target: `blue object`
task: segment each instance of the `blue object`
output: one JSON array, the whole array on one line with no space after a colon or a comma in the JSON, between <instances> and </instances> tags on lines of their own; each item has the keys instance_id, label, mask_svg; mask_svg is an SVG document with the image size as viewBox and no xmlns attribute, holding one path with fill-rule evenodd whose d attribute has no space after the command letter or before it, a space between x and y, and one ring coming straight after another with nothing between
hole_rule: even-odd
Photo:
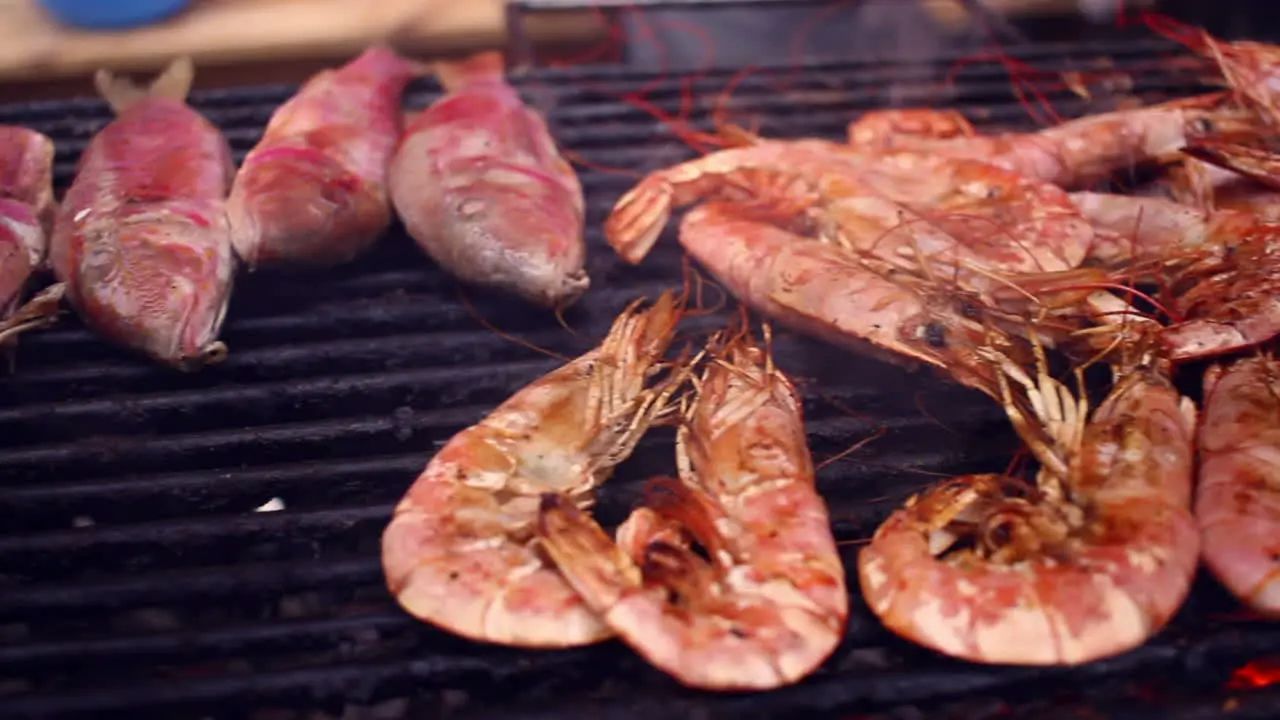
<instances>
[{"instance_id":1,"label":"blue object","mask_svg":"<svg viewBox=\"0 0 1280 720\"><path fill-rule=\"evenodd\" d=\"M114 30L130 28L151 24L167 19L185 9L191 4L191 0L37 0L55 19L64 24L90 30Z\"/></svg>"}]
</instances>

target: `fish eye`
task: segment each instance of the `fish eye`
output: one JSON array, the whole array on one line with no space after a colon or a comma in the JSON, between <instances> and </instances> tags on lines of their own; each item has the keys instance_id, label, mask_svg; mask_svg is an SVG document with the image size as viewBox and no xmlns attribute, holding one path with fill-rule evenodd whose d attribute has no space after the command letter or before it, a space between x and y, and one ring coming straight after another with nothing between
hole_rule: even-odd
<instances>
[{"instance_id":1,"label":"fish eye","mask_svg":"<svg viewBox=\"0 0 1280 720\"><path fill-rule=\"evenodd\" d=\"M924 338L929 345L937 349L942 349L947 346L946 329L941 323L934 321L927 323L924 327Z\"/></svg>"}]
</instances>

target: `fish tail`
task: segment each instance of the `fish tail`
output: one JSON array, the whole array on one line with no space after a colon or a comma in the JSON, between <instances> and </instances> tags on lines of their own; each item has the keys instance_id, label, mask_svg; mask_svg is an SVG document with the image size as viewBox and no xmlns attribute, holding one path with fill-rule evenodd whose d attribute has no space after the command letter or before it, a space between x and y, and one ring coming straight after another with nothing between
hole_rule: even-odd
<instances>
[{"instance_id":1,"label":"fish tail","mask_svg":"<svg viewBox=\"0 0 1280 720\"><path fill-rule=\"evenodd\" d=\"M367 68L376 76L399 76L408 78L425 76L433 74L435 69L432 64L409 58L399 52L390 44L384 41L374 41L349 65Z\"/></svg>"},{"instance_id":2,"label":"fish tail","mask_svg":"<svg viewBox=\"0 0 1280 720\"><path fill-rule=\"evenodd\" d=\"M505 78L505 60L503 54L497 51L484 51L458 61L437 61L434 66L434 74L445 91L452 92L477 82Z\"/></svg>"},{"instance_id":3,"label":"fish tail","mask_svg":"<svg viewBox=\"0 0 1280 720\"><path fill-rule=\"evenodd\" d=\"M161 74L146 87L141 87L125 77L119 77L105 68L97 70L94 77L94 84L99 94L111 107L115 113L119 114L146 98L166 98L185 102L194 78L194 64L189 56L181 56L172 61Z\"/></svg>"}]
</instances>

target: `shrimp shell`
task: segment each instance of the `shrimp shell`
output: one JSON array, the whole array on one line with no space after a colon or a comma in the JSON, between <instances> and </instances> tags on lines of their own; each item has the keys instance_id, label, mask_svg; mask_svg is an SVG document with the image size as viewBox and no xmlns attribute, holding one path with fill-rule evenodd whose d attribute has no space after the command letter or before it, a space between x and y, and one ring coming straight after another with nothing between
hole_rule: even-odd
<instances>
[{"instance_id":1,"label":"shrimp shell","mask_svg":"<svg viewBox=\"0 0 1280 720\"><path fill-rule=\"evenodd\" d=\"M1167 623L1189 593L1200 547L1189 505L1193 471L1195 408L1175 391L1161 370L1141 366L1120 375L1111 393L1086 424L1087 406L1043 373L1038 386L1009 363L1003 363L1015 382L1029 386L1027 400L1040 409L1038 429L1008 396L1005 409L1043 465L1037 486L1014 498L1007 487L1024 483L989 475L961 477L922 493L890 516L859 556L859 578L868 605L889 629L910 640L953 657L980 663L1028 665L1075 665L1122 653L1143 643ZM972 550L959 542L967 536L975 538Z\"/></svg>"},{"instance_id":2,"label":"shrimp shell","mask_svg":"<svg viewBox=\"0 0 1280 720\"><path fill-rule=\"evenodd\" d=\"M845 572L831 533L827 509L814 484L814 468L806 442L799 394L765 354L742 336L709 363L697 384L697 398L678 436L679 482L666 481L666 494L650 492L648 507L637 510L617 533L629 556L585 515L551 495L544 500L540 526L546 548L568 580L621 638L650 662L689 687L716 690L767 690L797 682L815 669L836 649L849 614ZM710 553L708 562L673 534L680 526Z\"/></svg>"},{"instance_id":3,"label":"shrimp shell","mask_svg":"<svg viewBox=\"0 0 1280 720\"><path fill-rule=\"evenodd\" d=\"M399 503L382 538L382 561L388 587L407 613L469 639L532 648L558 648L585 645L610 637L611 631L537 551L534 533L540 494L550 492L563 493L571 502L589 506L592 492L633 449L646 428L669 407L666 402L688 375L679 371L646 389L646 382L658 369L683 311L683 302L667 292L648 310L639 312L635 303L620 315L601 345L525 387L476 424L458 433L436 454Z\"/></svg>"},{"instance_id":4,"label":"shrimp shell","mask_svg":"<svg viewBox=\"0 0 1280 720\"><path fill-rule=\"evenodd\" d=\"M1255 356L1209 370L1204 379L1205 404L1198 438L1200 465L1195 511L1202 533L1202 559L1215 576L1242 602L1263 615L1280 620L1280 362L1271 357Z\"/></svg>"},{"instance_id":5,"label":"shrimp shell","mask_svg":"<svg viewBox=\"0 0 1280 720\"><path fill-rule=\"evenodd\" d=\"M1227 93L1213 93L1141 108L1094 114L1033 132L974 135L959 130L952 111L931 111L927 109L888 110L868 113L849 124L848 137L853 145L883 151L907 149L943 157L970 159L990 163L1021 175L1075 190L1108 178L1113 173L1141 163L1168 161L1190 140L1209 130L1225 132L1249 131L1258 125L1254 115L1227 102ZM930 111L939 116L929 120Z\"/></svg>"}]
</instances>

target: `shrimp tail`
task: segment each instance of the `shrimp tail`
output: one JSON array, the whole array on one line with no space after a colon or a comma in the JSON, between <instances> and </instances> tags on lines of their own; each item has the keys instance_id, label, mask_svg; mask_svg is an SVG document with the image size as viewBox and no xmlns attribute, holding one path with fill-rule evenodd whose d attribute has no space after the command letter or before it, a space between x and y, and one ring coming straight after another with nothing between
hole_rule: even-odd
<instances>
[{"instance_id":1,"label":"shrimp tail","mask_svg":"<svg viewBox=\"0 0 1280 720\"><path fill-rule=\"evenodd\" d=\"M190 91L194 77L194 65L190 56L182 56L173 60L160 75L145 87L139 86L128 78L116 76L112 71L102 68L95 73L94 84L97 91L117 115L122 113L142 100L150 98L164 98L184 102Z\"/></svg>"},{"instance_id":2,"label":"shrimp tail","mask_svg":"<svg viewBox=\"0 0 1280 720\"><path fill-rule=\"evenodd\" d=\"M642 581L640 568L614 542L588 514L559 494L548 493L541 496L537 525L541 546L559 569L564 578L586 603L598 611L614 606L628 590L641 587Z\"/></svg>"},{"instance_id":3,"label":"shrimp tail","mask_svg":"<svg viewBox=\"0 0 1280 720\"><path fill-rule=\"evenodd\" d=\"M681 526L713 556L724 547L724 542L716 528L716 516L722 514L713 506L710 498L686 484L672 478L659 478L650 482L646 495L645 506L653 510L663 519Z\"/></svg>"},{"instance_id":4,"label":"shrimp tail","mask_svg":"<svg viewBox=\"0 0 1280 720\"><path fill-rule=\"evenodd\" d=\"M432 65L432 71L445 92L456 92L474 84L505 79L505 59L502 53L495 51L484 51L456 61L438 61Z\"/></svg>"}]
</instances>

